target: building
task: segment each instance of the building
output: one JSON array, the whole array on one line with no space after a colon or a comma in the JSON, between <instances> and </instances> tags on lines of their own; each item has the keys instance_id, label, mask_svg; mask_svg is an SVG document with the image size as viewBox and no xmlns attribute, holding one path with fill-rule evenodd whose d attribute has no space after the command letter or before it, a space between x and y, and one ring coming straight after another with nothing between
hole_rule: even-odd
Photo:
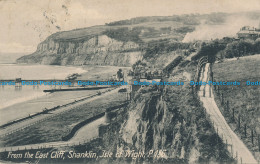
<instances>
[{"instance_id":1,"label":"building","mask_svg":"<svg viewBox=\"0 0 260 164\"><path fill-rule=\"evenodd\" d=\"M257 40L255 39L260 38L260 29L259 29L252 27L248 26L244 26L244 28L243 26L237 34L238 38L241 39L250 39Z\"/></svg>"}]
</instances>

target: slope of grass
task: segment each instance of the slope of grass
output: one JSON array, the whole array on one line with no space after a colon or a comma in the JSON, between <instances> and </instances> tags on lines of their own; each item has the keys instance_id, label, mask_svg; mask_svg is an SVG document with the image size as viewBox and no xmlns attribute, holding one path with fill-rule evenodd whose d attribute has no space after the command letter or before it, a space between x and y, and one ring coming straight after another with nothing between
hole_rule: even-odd
<instances>
[{"instance_id":1,"label":"slope of grass","mask_svg":"<svg viewBox=\"0 0 260 164\"><path fill-rule=\"evenodd\" d=\"M222 112L226 119L229 123L233 130L242 138L244 142L250 150L254 152L258 152L258 155L260 158L257 137L260 133L260 102L259 104L260 96L260 85L256 86L250 86L246 85L246 81L250 81L254 82L256 81L260 81L260 71L259 73L260 65L260 55L255 55L241 58L238 60L229 60L222 63L214 64L213 69L215 81L235 81L240 82L240 86L219 86L219 95L217 89L215 92L216 97L214 98L217 102L220 108L221 106ZM222 104L222 93L224 102ZM234 118L233 115L233 109L234 111Z\"/></svg>"}]
</instances>

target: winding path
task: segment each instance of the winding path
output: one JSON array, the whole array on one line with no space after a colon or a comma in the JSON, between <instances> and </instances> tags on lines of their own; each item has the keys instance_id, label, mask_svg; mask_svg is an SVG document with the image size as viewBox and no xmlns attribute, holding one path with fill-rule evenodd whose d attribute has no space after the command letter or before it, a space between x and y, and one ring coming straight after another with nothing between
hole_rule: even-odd
<instances>
[{"instance_id":1,"label":"winding path","mask_svg":"<svg viewBox=\"0 0 260 164\"><path fill-rule=\"evenodd\" d=\"M211 86L209 85L201 85L199 93L200 101L203 102L203 105L206 110L207 114L210 116L210 120L213 122L214 128L215 130L223 141L223 142L228 144L228 150L232 155L232 156L237 158L238 163L257 164L257 162L250 151L248 149L245 145L232 130L227 123L225 119L221 113L214 99L214 97ZM202 82L206 82L209 81L210 75L209 77L210 69L210 65L211 64L207 63L204 68L204 72L202 73L201 80ZM205 97L203 96L205 93Z\"/></svg>"},{"instance_id":2,"label":"winding path","mask_svg":"<svg viewBox=\"0 0 260 164\"><path fill-rule=\"evenodd\" d=\"M89 142L90 141L99 137L99 131L98 129L101 124L105 124L105 120L104 117L102 117L88 124L83 127L77 132L73 138L68 141L49 142L36 144L32 144L26 145L16 146L6 147L0 148L0 152L11 151L24 150L28 150L44 148L55 148L65 146L69 146L78 145Z\"/></svg>"}]
</instances>

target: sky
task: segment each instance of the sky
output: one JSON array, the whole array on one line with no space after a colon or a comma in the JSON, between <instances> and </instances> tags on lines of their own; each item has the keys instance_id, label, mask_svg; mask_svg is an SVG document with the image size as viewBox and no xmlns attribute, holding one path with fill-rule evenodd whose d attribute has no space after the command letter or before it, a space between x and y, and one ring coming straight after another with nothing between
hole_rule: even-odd
<instances>
[{"instance_id":1,"label":"sky","mask_svg":"<svg viewBox=\"0 0 260 164\"><path fill-rule=\"evenodd\" d=\"M142 16L166 16L183 14L198 13L202 14L214 12L230 12L251 11L260 9L260 0L0 0L0 20L1 24L0 31L0 53L31 53L35 51L38 44L51 34L60 31L69 30L96 25L100 25L114 21L132 18Z\"/></svg>"}]
</instances>

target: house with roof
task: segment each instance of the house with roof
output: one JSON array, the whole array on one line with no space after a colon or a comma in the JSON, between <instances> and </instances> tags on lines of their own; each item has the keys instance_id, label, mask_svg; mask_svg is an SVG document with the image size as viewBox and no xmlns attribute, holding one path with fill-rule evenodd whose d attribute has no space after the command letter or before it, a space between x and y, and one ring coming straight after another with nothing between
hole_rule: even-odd
<instances>
[{"instance_id":1,"label":"house with roof","mask_svg":"<svg viewBox=\"0 0 260 164\"><path fill-rule=\"evenodd\" d=\"M243 26L237 34L238 38L241 39L248 39L257 40L255 39L260 38L260 29L258 28L256 28L248 26L244 26L244 28Z\"/></svg>"}]
</instances>

